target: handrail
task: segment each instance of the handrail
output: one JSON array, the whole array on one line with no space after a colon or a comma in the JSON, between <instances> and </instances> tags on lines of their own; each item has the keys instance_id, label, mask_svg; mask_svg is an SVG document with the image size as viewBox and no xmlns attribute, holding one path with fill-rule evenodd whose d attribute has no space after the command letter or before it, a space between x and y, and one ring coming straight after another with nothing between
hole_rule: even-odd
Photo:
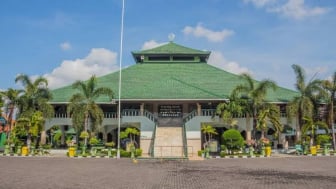
<instances>
[{"instance_id":1,"label":"handrail","mask_svg":"<svg viewBox=\"0 0 336 189\"><path fill-rule=\"evenodd\" d=\"M186 128L185 123L182 127L182 135L183 143L184 155L186 159L188 156L188 148L187 141Z\"/></svg>"},{"instance_id":2,"label":"handrail","mask_svg":"<svg viewBox=\"0 0 336 189\"><path fill-rule=\"evenodd\" d=\"M58 112L54 114L54 118L69 118L72 116L70 116L65 112Z\"/></svg>"},{"instance_id":3,"label":"handrail","mask_svg":"<svg viewBox=\"0 0 336 189\"><path fill-rule=\"evenodd\" d=\"M144 112L144 116L151 120L151 121L156 122L156 120L153 113L150 112L146 110Z\"/></svg>"},{"instance_id":4,"label":"handrail","mask_svg":"<svg viewBox=\"0 0 336 189\"><path fill-rule=\"evenodd\" d=\"M203 109L201 110L202 116L211 116L215 115L215 109Z\"/></svg>"},{"instance_id":5,"label":"handrail","mask_svg":"<svg viewBox=\"0 0 336 189\"><path fill-rule=\"evenodd\" d=\"M118 114L115 112L104 112L104 118L113 118L117 119L118 118Z\"/></svg>"},{"instance_id":6,"label":"handrail","mask_svg":"<svg viewBox=\"0 0 336 189\"><path fill-rule=\"evenodd\" d=\"M122 111L122 115L125 116L140 116L140 110L136 109L125 109ZM195 110L193 110L183 118L184 123L188 122L190 120L197 115L197 111ZM201 116L213 116L215 113L215 109L202 109L201 112ZM54 118L72 118L70 117L72 116L65 112L57 112L54 114ZM155 122L157 121L153 113L146 110L144 110L144 116L151 120L151 121ZM104 112L104 118L118 118L118 116L117 112ZM244 113L240 113L242 114L233 114L233 117L236 118L246 118L246 114ZM287 117L287 116L286 112L281 112L280 115L280 117Z\"/></svg>"},{"instance_id":7,"label":"handrail","mask_svg":"<svg viewBox=\"0 0 336 189\"><path fill-rule=\"evenodd\" d=\"M194 111L191 111L188 115L183 118L183 122L186 123L187 122L197 115L197 111L196 110L192 110Z\"/></svg>"},{"instance_id":8,"label":"handrail","mask_svg":"<svg viewBox=\"0 0 336 189\"><path fill-rule=\"evenodd\" d=\"M140 110L136 109L125 109L122 111L122 115L125 116L140 116Z\"/></svg>"},{"instance_id":9,"label":"handrail","mask_svg":"<svg viewBox=\"0 0 336 189\"><path fill-rule=\"evenodd\" d=\"M156 131L157 126L155 123L154 129L152 135L151 141L149 149L149 155L152 157L154 157L154 147L155 143Z\"/></svg>"}]
</instances>

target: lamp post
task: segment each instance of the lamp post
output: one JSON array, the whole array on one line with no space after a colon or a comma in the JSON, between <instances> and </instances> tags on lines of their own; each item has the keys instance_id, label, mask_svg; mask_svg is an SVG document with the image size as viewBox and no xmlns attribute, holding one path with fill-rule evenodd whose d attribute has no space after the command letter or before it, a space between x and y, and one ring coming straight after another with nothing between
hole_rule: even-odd
<instances>
[{"instance_id":1,"label":"lamp post","mask_svg":"<svg viewBox=\"0 0 336 189\"><path fill-rule=\"evenodd\" d=\"M122 63L123 45L123 37L124 13L124 0L122 0L122 5L121 22L120 45L119 63L119 70L120 68L119 75L119 79L118 96L118 139L117 154L117 158L120 159L120 135L121 117L121 79L122 67Z\"/></svg>"}]
</instances>

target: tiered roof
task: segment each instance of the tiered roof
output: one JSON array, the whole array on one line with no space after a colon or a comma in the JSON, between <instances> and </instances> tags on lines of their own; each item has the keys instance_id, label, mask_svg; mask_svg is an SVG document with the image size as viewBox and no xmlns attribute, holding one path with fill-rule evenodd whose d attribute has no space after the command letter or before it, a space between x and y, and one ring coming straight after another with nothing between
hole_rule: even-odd
<instances>
[{"instance_id":1,"label":"tiered roof","mask_svg":"<svg viewBox=\"0 0 336 189\"><path fill-rule=\"evenodd\" d=\"M185 47L172 42L170 42L159 47L142 51L136 51L132 52L134 58L137 64L131 66L122 70L121 100L128 101L139 101L170 100L175 101L182 100L223 100L227 99L232 91L238 84L242 83L240 76L225 71L207 64L207 60L211 52L197 50ZM287 102L298 94L294 91L280 87L275 91L269 91L267 98L268 101L277 102ZM117 96L118 92L119 71L117 71L97 78L98 86L111 88ZM53 93L53 103L61 103L68 102L71 96L78 91L70 85L52 91ZM97 102L109 103L110 99L102 96Z\"/></svg>"}]
</instances>

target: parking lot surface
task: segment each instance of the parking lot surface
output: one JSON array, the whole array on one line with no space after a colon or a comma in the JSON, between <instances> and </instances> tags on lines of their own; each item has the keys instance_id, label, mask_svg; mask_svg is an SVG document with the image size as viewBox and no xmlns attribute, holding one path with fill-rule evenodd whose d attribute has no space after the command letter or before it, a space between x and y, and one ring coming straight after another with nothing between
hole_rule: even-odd
<instances>
[{"instance_id":1,"label":"parking lot surface","mask_svg":"<svg viewBox=\"0 0 336 189\"><path fill-rule=\"evenodd\" d=\"M335 188L336 184L336 157L312 157L303 156L299 157L284 157L262 158L232 159L213 159L201 161L172 161L150 160L139 160L135 162L130 159L81 158L51 157L0 157L0 188L7 189L76 189L110 189L136 188L153 189L183 189L230 188L234 189L245 188L271 189L296 188L314 189L319 188Z\"/></svg>"}]
</instances>

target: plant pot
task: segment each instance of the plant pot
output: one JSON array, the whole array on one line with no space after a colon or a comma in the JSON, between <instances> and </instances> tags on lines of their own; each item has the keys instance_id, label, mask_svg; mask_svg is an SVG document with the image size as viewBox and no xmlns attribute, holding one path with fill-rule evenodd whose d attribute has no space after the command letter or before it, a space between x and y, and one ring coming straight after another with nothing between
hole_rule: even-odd
<instances>
[{"instance_id":1,"label":"plant pot","mask_svg":"<svg viewBox=\"0 0 336 189\"><path fill-rule=\"evenodd\" d=\"M29 151L28 152L28 147L27 146L23 146L21 150L21 155L23 156L27 156Z\"/></svg>"},{"instance_id":2,"label":"plant pot","mask_svg":"<svg viewBox=\"0 0 336 189\"><path fill-rule=\"evenodd\" d=\"M267 157L270 157L271 155L271 148L272 147L269 146L265 147L265 153Z\"/></svg>"},{"instance_id":3,"label":"plant pot","mask_svg":"<svg viewBox=\"0 0 336 189\"><path fill-rule=\"evenodd\" d=\"M74 147L70 147L68 150L69 157L74 157L76 152L76 149Z\"/></svg>"},{"instance_id":4,"label":"plant pot","mask_svg":"<svg viewBox=\"0 0 336 189\"><path fill-rule=\"evenodd\" d=\"M312 155L316 155L317 154L317 150L316 146L311 146L310 148L310 152Z\"/></svg>"}]
</instances>

